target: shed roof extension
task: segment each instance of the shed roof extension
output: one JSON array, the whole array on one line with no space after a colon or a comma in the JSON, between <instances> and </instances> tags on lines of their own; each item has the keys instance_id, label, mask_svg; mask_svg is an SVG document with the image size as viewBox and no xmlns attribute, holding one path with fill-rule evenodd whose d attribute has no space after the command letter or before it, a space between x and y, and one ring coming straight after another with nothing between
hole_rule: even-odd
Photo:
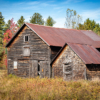
<instances>
[{"instance_id":1,"label":"shed roof extension","mask_svg":"<svg viewBox=\"0 0 100 100\"><path fill-rule=\"evenodd\" d=\"M100 52L96 50L93 46L81 44L69 43L65 43L65 44L62 48L54 58L51 63L52 66L53 63L57 58L66 46L67 45L80 57L85 64L100 64Z\"/></svg>"},{"instance_id":2,"label":"shed roof extension","mask_svg":"<svg viewBox=\"0 0 100 100\"><path fill-rule=\"evenodd\" d=\"M25 23L19 30L11 40L6 46L7 47L9 46L14 39L19 33L19 32L23 26L27 25L25 26L27 26L33 31L45 42L50 46L57 46L64 47L62 46L66 43L73 43L86 44L91 45L97 48L99 48L100 46L100 37L95 34L94 32L90 31L85 31L73 29L59 28L50 27L46 26L33 24L29 23Z\"/></svg>"}]
</instances>

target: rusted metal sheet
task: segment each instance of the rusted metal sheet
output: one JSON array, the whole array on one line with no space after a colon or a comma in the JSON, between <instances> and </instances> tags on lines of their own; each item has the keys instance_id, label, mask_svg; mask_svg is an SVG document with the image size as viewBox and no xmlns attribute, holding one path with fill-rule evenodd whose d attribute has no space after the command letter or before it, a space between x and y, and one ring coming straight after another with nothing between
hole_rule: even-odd
<instances>
[{"instance_id":1,"label":"rusted metal sheet","mask_svg":"<svg viewBox=\"0 0 100 100\"><path fill-rule=\"evenodd\" d=\"M72 43L68 43L68 44L77 55L83 60L85 64L100 64L100 52L96 50L93 46L87 45L76 44Z\"/></svg>"},{"instance_id":2,"label":"rusted metal sheet","mask_svg":"<svg viewBox=\"0 0 100 100\"><path fill-rule=\"evenodd\" d=\"M99 36L92 31L90 30L81 30L81 32L88 36L95 41L100 41L100 36Z\"/></svg>"},{"instance_id":3,"label":"rusted metal sheet","mask_svg":"<svg viewBox=\"0 0 100 100\"><path fill-rule=\"evenodd\" d=\"M72 43L86 44L91 45L97 48L100 48L100 37L93 32L91 31L85 31L73 29L59 28L50 27L46 26L33 24L29 23L25 23L18 31L15 35L9 42L6 46L7 47L8 47L20 32L21 29L22 31L22 28L26 25L36 33L42 40L50 46L58 46L63 47L64 44L69 42Z\"/></svg>"},{"instance_id":4,"label":"rusted metal sheet","mask_svg":"<svg viewBox=\"0 0 100 100\"><path fill-rule=\"evenodd\" d=\"M91 45L95 47L100 47L100 37L95 34L94 32L90 31L84 31L73 29L57 28L45 26L33 24L27 23L25 24L31 28L31 29L37 33L37 35L39 35L48 45L53 46L61 46L61 48L64 44L69 42L72 43L86 44Z\"/></svg>"}]
</instances>

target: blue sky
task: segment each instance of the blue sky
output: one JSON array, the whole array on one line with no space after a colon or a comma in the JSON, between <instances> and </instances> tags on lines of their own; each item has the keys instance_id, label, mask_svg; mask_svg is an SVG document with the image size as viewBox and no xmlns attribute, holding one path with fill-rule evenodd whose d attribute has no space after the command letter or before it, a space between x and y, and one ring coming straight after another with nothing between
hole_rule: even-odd
<instances>
[{"instance_id":1,"label":"blue sky","mask_svg":"<svg viewBox=\"0 0 100 100\"><path fill-rule=\"evenodd\" d=\"M42 15L44 20L46 20L47 17L50 16L56 21L56 25L55 23L54 27L64 27L65 22L66 12L67 8L69 8L77 11L78 14L82 16L82 21L87 20L85 19L90 18L92 21L93 19L98 23L100 23L100 1L98 0L49 0L51 1L47 0L0 0L0 11L4 17L6 22L13 17L15 22L17 22L17 20L21 17L19 16L24 16L26 22L28 22L29 21L31 16L36 12L40 13Z\"/></svg>"}]
</instances>

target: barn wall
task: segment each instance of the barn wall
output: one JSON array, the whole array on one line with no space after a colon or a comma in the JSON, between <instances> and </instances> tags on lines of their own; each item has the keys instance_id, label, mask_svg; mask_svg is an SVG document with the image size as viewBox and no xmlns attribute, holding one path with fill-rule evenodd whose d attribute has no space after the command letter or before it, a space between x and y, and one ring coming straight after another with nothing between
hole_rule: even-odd
<instances>
[{"instance_id":1,"label":"barn wall","mask_svg":"<svg viewBox=\"0 0 100 100\"><path fill-rule=\"evenodd\" d=\"M81 79L85 79L86 78L85 74L86 76L85 72L86 74L86 66L78 56L73 52L69 46L66 46L60 54L55 61L52 66L52 76L55 77L55 76L60 77L64 77L63 69L63 65L65 65L62 63L70 63L70 65L72 68L72 72L71 72L69 76L69 74L67 75L65 80L72 80L70 79L76 80Z\"/></svg>"},{"instance_id":2,"label":"barn wall","mask_svg":"<svg viewBox=\"0 0 100 100\"><path fill-rule=\"evenodd\" d=\"M50 46L51 50L51 62L53 59L62 47L60 47Z\"/></svg>"},{"instance_id":3,"label":"barn wall","mask_svg":"<svg viewBox=\"0 0 100 100\"><path fill-rule=\"evenodd\" d=\"M31 68L29 67L32 67L33 64L34 66L33 61L34 60L41 62L39 61L45 61L49 63L50 63L50 57L51 53L50 48L47 44L43 42L43 40L38 37L33 31L32 32L26 25L23 29L13 42L7 49L8 53L8 74L15 74L19 76L29 77L30 76L29 73ZM28 57L23 56L23 47L29 47L30 49L31 55ZM48 77L50 76L50 68L48 66L43 66L45 72L45 67L47 67L49 68L46 68L46 72ZM14 70L13 62L16 61L18 62L18 69ZM29 40L28 42L24 42L24 36L27 35L29 36ZM35 73L37 71L36 69Z\"/></svg>"},{"instance_id":4,"label":"barn wall","mask_svg":"<svg viewBox=\"0 0 100 100\"><path fill-rule=\"evenodd\" d=\"M88 65L87 64L86 73L87 79L92 80L90 79L99 78L100 80L100 65L92 64Z\"/></svg>"}]
</instances>

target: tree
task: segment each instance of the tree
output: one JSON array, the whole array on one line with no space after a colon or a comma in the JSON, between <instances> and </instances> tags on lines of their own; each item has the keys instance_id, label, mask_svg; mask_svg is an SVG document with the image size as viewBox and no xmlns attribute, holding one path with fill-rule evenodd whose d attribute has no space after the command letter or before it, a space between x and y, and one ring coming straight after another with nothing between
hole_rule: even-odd
<instances>
[{"instance_id":1,"label":"tree","mask_svg":"<svg viewBox=\"0 0 100 100\"><path fill-rule=\"evenodd\" d=\"M17 25L14 21L13 18L10 20L10 29L13 36L17 31L19 27Z\"/></svg>"},{"instance_id":2,"label":"tree","mask_svg":"<svg viewBox=\"0 0 100 100\"><path fill-rule=\"evenodd\" d=\"M23 16L21 16L19 20L17 22L17 26L20 27L24 24L25 20Z\"/></svg>"},{"instance_id":3,"label":"tree","mask_svg":"<svg viewBox=\"0 0 100 100\"><path fill-rule=\"evenodd\" d=\"M56 23L53 19L53 18L49 16L46 21L46 26L52 26Z\"/></svg>"},{"instance_id":4,"label":"tree","mask_svg":"<svg viewBox=\"0 0 100 100\"><path fill-rule=\"evenodd\" d=\"M3 43L4 51L3 60L4 64L2 64L6 67L4 68L7 68L7 49L5 48L6 44L10 41L12 37L12 33L10 29L7 29L5 33L4 34Z\"/></svg>"},{"instance_id":5,"label":"tree","mask_svg":"<svg viewBox=\"0 0 100 100\"><path fill-rule=\"evenodd\" d=\"M81 16L76 14L78 13L74 10L72 10L68 8L66 12L66 19L65 26L68 28L73 28L73 29L77 28L80 23L82 20Z\"/></svg>"},{"instance_id":6,"label":"tree","mask_svg":"<svg viewBox=\"0 0 100 100\"><path fill-rule=\"evenodd\" d=\"M99 36L100 34L100 25L95 22L94 20L90 20L88 17L84 22L84 24L79 24L78 29L81 30L91 30L98 34Z\"/></svg>"},{"instance_id":7,"label":"tree","mask_svg":"<svg viewBox=\"0 0 100 100\"><path fill-rule=\"evenodd\" d=\"M30 20L30 23L42 25L44 25L44 20L42 19L42 15L38 13L34 13Z\"/></svg>"},{"instance_id":8,"label":"tree","mask_svg":"<svg viewBox=\"0 0 100 100\"><path fill-rule=\"evenodd\" d=\"M6 28L7 29L5 30L10 29L10 21L9 19L5 26Z\"/></svg>"},{"instance_id":9,"label":"tree","mask_svg":"<svg viewBox=\"0 0 100 100\"><path fill-rule=\"evenodd\" d=\"M12 33L10 29L7 29L5 33L4 34L3 43L4 47L5 47L7 43L11 40L12 36Z\"/></svg>"},{"instance_id":10,"label":"tree","mask_svg":"<svg viewBox=\"0 0 100 100\"><path fill-rule=\"evenodd\" d=\"M3 35L4 35L3 40L3 49L4 47L3 51L4 49L3 54L4 52L2 59L3 57L3 66L6 67L7 67L7 49L5 48L6 44L10 41L12 37L18 29L18 28L14 21L13 22L13 17L11 20L10 19L6 25L7 27L8 25L8 28Z\"/></svg>"},{"instance_id":11,"label":"tree","mask_svg":"<svg viewBox=\"0 0 100 100\"><path fill-rule=\"evenodd\" d=\"M81 29L86 30L92 30L93 31L96 26L96 23L93 19L93 21L88 18L87 18L85 22L84 20L84 24L80 24L78 28L79 29L80 29L83 30ZM99 25L98 26L99 28Z\"/></svg>"},{"instance_id":12,"label":"tree","mask_svg":"<svg viewBox=\"0 0 100 100\"><path fill-rule=\"evenodd\" d=\"M3 33L5 28L3 27L5 27L4 16L3 18L1 11L0 14L0 61L2 59L3 51Z\"/></svg>"}]
</instances>

